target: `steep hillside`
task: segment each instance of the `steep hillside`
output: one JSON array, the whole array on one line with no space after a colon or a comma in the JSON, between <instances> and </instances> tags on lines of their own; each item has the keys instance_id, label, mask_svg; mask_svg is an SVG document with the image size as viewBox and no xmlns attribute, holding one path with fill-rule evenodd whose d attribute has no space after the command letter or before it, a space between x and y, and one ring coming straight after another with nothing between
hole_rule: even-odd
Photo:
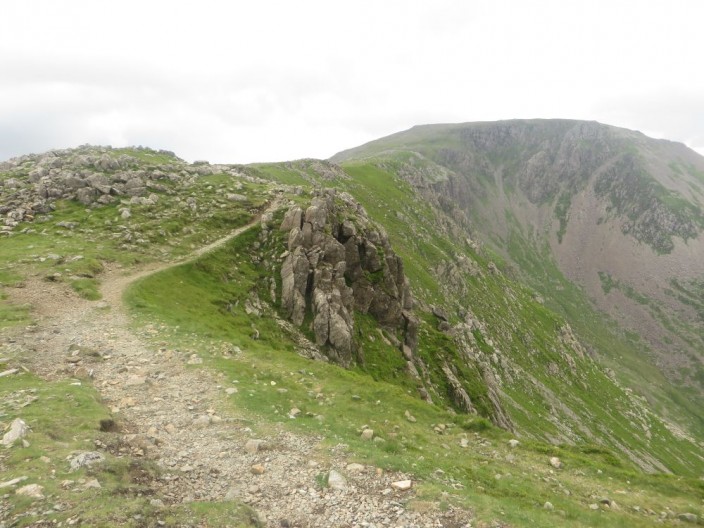
<instances>
[{"instance_id":1,"label":"steep hillside","mask_svg":"<svg viewBox=\"0 0 704 528\"><path fill-rule=\"evenodd\" d=\"M553 298L525 285L500 254L481 243L468 215L440 200L431 185L416 185L415 153L337 165L317 160L248 166L187 164L170 153L139 149L82 148L16 158L0 165L0 204L6 226L0 239L1 417L9 432L19 418L29 425L26 438L0 453L0 468L9 474L0 506L0 520L20 525L45 522L186 526L201 523L223 527L231 515L242 525L326 526L357 523L460 526L653 525L701 516L702 436L693 410L674 402L665 382L628 341L609 331L581 334L582 325L596 327L606 321L587 309L583 295L553 266L546 269L563 296ZM650 385L635 387L601 360L605 342L634 362L630 375ZM65 460L89 445L97 468L71 468ZM438 184L453 181L450 169L424 162L421 169ZM81 436L68 436L55 418L71 412ZM569 300L582 317L550 306ZM36 402L53 401L65 393L48 416ZM92 403L74 405L73 388ZM120 308L123 291L129 312Z\"/></svg>"},{"instance_id":2,"label":"steep hillside","mask_svg":"<svg viewBox=\"0 0 704 528\"><path fill-rule=\"evenodd\" d=\"M640 133L590 122L559 120L534 120L418 127L336 155L332 160L354 164L364 162L389 169L406 181L435 206L447 212L455 222L509 260L516 271L565 313L576 312L563 298L561 284L551 271L554 263L560 273L583 289L587 297L633 335L643 339L655 363L670 379L692 388L700 397L704 389L702 283L704 276L704 243L701 234L704 227L704 158L680 144L648 138Z\"/></svg>"}]
</instances>

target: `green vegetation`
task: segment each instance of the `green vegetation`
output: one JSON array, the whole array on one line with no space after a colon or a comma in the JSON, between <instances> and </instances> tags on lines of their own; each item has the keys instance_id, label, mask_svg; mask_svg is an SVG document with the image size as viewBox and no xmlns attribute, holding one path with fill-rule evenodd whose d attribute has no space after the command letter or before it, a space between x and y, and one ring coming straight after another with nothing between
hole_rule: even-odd
<instances>
[{"instance_id":1,"label":"green vegetation","mask_svg":"<svg viewBox=\"0 0 704 528\"><path fill-rule=\"evenodd\" d=\"M284 234L255 225L216 250L133 283L126 296L136 328L159 327L153 345L200 356L204 363L190 368L212 370L224 385L237 388L223 404L225 417L230 411L261 436L284 429L322 439L319 456L344 458L413 474L415 495L406 505L409 509L463 507L474 511L478 525L547 526L654 526L678 512L702 513L701 446L674 431L680 424L688 435L704 438L704 416L684 391L673 390L645 355L642 341L593 309L585 293L562 274L535 229L523 225L507 210L504 252L480 247L467 238L468 212L447 197L422 196L406 179L416 177L426 186L446 181L449 173L433 161L443 157L459 170L472 166L469 158L454 159L449 147L467 144L472 138L457 128L411 153L390 141L382 157L346 163L343 172L315 160L241 167L243 173L303 189L285 198L304 204L312 188L329 185L352 194L384 228L411 281L419 322L417 354L423 368L416 379L398 346L401 332L380 327L372 316L355 313L355 345L359 362L349 369L304 358L311 313L300 330L280 323L281 257L286 246ZM41 485L52 503L66 506L42 513L27 499L10 493L4 498L19 527L32 524L39 514L56 524L78 518L87 525L151 526L160 521L167 525L256 526L252 511L238 502L201 503L156 508L148 499L160 471L148 461L117 455L117 434L98 430L101 419L112 418L90 386L76 380L44 381L24 373L0 381L0 420L6 425L20 415L33 427L29 447L17 446L0 454L0 467ZM119 204L87 208L75 202L57 202L55 210L1 241L0 276L0 328L27 321L28 309L8 303L5 292L31 274L67 284L86 299L98 299L100 275L107 268L129 268L142 262L179 259L249 221L269 197L273 185L234 180L225 173L191 178L182 186L165 178L160 184L155 205ZM598 272L604 294L620 291L675 329L696 323L671 319L658 304L607 273ZM573 194L548 187L535 203L550 197L558 223L558 243L563 241ZM68 475L67 457L75 450L93 449L105 444L106 463ZM701 317L703 284L674 282L668 293ZM110 149L110 156L131 156L137 166L179 163L171 154L139 149ZM508 146L494 151L491 161L504 169L504 190L512 194L520 183L511 176L520 153ZM482 165L476 186L477 193L496 193L493 171ZM457 384L478 414L458 413ZM674 196L657 195L669 212L682 207ZM319 489L328 485L323 472L309 484ZM98 479L102 488L86 488L79 479ZM431 306L442 307L449 323L431 314ZM362 440L362 428L373 428L376 441ZM420 388L429 389L432 405L418 397ZM491 421L507 423L516 433L496 428ZM548 461L557 455L564 468L554 469ZM372 284L384 281L379 273L368 275ZM425 142L426 128L411 133ZM624 213L635 222L643 218L632 211ZM515 435L521 439L517 448L507 444ZM276 227L284 213L279 210L271 224ZM691 374L704 382L704 368ZM450 381L444 370L451 370L458 381ZM696 212L685 208L683 218Z\"/></svg>"},{"instance_id":2,"label":"green vegetation","mask_svg":"<svg viewBox=\"0 0 704 528\"><path fill-rule=\"evenodd\" d=\"M87 207L75 201L58 201L50 214L40 215L26 228L2 239L2 251L0 255L0 284L12 284L2 278L8 276L13 284L19 282L27 275L40 275L48 280L68 283L81 297L91 300L100 299L98 288L101 274L106 264L115 267L124 267L143 262L177 259L245 224L266 201L267 185L235 182L229 175L217 174L201 177L189 187L156 192L158 202L154 205L132 204L113 204L96 207ZM0 321L20 317L21 309L13 308L4 300L0 299ZM116 149L109 152L114 154L127 153L155 157L151 151ZM227 199L226 194L234 191L247 193L247 200L234 202ZM161 153L152 163L162 162L164 155L173 162L174 158ZM121 218L121 210L128 208L131 214L128 219ZM184 197L192 198L194 207L187 206Z\"/></svg>"},{"instance_id":3,"label":"green vegetation","mask_svg":"<svg viewBox=\"0 0 704 528\"><path fill-rule=\"evenodd\" d=\"M568 220L568 215L571 204L571 194L567 192L563 192L557 201L555 207L555 215L559 222L559 227L557 234L558 243L562 243L563 237L566 231Z\"/></svg>"},{"instance_id":4,"label":"green vegetation","mask_svg":"<svg viewBox=\"0 0 704 528\"><path fill-rule=\"evenodd\" d=\"M700 208L682 197L679 193L669 190L651 176L638 162L638 154L627 154L616 160L612 167L602 173L596 181L594 189L598 196L607 197L614 212L626 221L623 229L636 239L649 245L659 254L669 254L674 248L673 237L679 237L685 241L695 237L704 226L704 219Z\"/></svg>"},{"instance_id":5,"label":"green vegetation","mask_svg":"<svg viewBox=\"0 0 704 528\"><path fill-rule=\"evenodd\" d=\"M324 436L323 451L345 443L351 458L386 469L411 472L420 483L414 503L419 507L428 501L472 508L480 519L539 526L575 526L590 526L599 521L610 526L656 525L656 519L645 514L646 509L684 511L702 489L695 479L643 475L613 450L590 444L556 446L525 439L516 451L506 445L510 434L495 428L483 418L457 414L421 401L403 373L403 364L374 329L373 319L357 315L358 330L363 337L364 367L351 370L302 358L296 353L290 337L275 322L270 313L277 308L262 280L271 272L257 265L261 257L252 247L264 237L256 226L224 247L194 262L164 271L134 284L126 297L139 324L159 325L159 342L181 350L198 350L206 367L224 374L224 380L239 390L230 397L232 406L247 415L260 436L282 424L302 434ZM431 318L422 325L428 336L421 338L421 354L428 357L435 347L451 353L454 345L442 334L432 330ZM269 305L261 316L244 312L243 304L255 295ZM601 496L609 496L620 506L607 513L587 508ZM559 320L550 311L534 303L530 307L553 325ZM381 441L369 442L359 438L363 425L372 428ZM546 461L551 456L559 456L567 468L556 474ZM293 406L302 411L294 421L288 415ZM555 512L542 509L545 500L554 503ZM324 486L324 475L310 485ZM599 382L595 370L589 382ZM269 250L264 244L261 251L266 258ZM406 411L416 420L412 422L406 418ZM533 328L544 326L538 319Z\"/></svg>"}]
</instances>

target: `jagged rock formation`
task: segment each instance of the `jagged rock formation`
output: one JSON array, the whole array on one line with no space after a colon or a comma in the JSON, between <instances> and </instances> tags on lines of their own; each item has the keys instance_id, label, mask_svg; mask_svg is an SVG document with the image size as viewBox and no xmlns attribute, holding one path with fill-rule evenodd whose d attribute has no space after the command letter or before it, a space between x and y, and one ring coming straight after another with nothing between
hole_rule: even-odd
<instances>
[{"instance_id":1,"label":"jagged rock formation","mask_svg":"<svg viewBox=\"0 0 704 528\"><path fill-rule=\"evenodd\" d=\"M417 323L410 311L413 306L413 300L401 260L392 250L385 232L380 228L372 224L363 208L349 194L326 190L313 198L310 206L304 210L298 206L290 207L281 225L281 230L288 232L288 250L281 269L282 285L282 306L285 314L295 325L302 326L309 315L317 344L323 347L330 359L347 367L355 360L364 361L356 353L353 336L355 311L371 315L384 327L403 330L404 341L402 345L411 349L415 346Z\"/></svg>"}]
</instances>

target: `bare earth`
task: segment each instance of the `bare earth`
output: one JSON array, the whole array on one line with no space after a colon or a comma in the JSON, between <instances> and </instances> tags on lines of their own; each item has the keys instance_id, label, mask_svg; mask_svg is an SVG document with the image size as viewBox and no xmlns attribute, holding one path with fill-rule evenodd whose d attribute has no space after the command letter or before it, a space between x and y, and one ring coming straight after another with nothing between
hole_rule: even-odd
<instances>
[{"instance_id":1,"label":"bare earth","mask_svg":"<svg viewBox=\"0 0 704 528\"><path fill-rule=\"evenodd\" d=\"M5 348L24 352L26 367L46 378L79 377L90 378L121 427L119 434L122 453L157 461L164 473L152 485L165 504L207 500L212 501L234 500L246 502L255 509L266 526L332 527L337 526L451 527L472 526L471 513L459 510L439 511L435 506L424 502L424 507L408 508L415 491L393 491L390 484L413 476L386 472L372 466L348 467L344 445L331 449L320 447L321 438L293 434L282 429L274 429L265 438L257 438L247 425L251 423L225 402L229 396L217 373L201 368L185 368L188 358L177 352L156 346L146 338L154 334L132 330L121 298L129 283L180 263L156 264L136 270L109 269L102 278L103 301L93 302L81 299L64 285L30 278L23 288L8 289L13 302L31 305L36 325L13 333ZM105 360L82 365L69 362L72 344L100 351ZM320 488L315 477L333 469L344 475L347 481L345 489ZM190 260L217 247L246 230L252 223L192 254ZM247 442L254 439L264 440L258 449L244 449ZM264 472L255 476L252 465L262 465Z\"/></svg>"}]
</instances>

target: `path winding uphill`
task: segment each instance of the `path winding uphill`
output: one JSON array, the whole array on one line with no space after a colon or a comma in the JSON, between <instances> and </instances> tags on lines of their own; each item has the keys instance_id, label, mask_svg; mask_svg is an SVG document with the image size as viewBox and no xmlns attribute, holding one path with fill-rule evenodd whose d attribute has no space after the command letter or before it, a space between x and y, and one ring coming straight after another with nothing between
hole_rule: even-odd
<instances>
[{"instance_id":1,"label":"path winding uphill","mask_svg":"<svg viewBox=\"0 0 704 528\"><path fill-rule=\"evenodd\" d=\"M411 477L401 474L386 473L374 467L347 463L342 447L323 450L320 438L292 434L282 428L271 430L266 438L255 437L245 417L224 403L233 389L225 389L215 372L186 366L197 359L152 344L156 329L133 330L122 302L122 295L133 281L185 262L151 265L137 270L109 269L102 278L103 301L91 302L79 298L64 285L29 278L24 287L10 290L12 301L31 305L36 324L13 335L7 346L26 351L27 368L50 380L63 377L89 377L121 426L117 453L156 460L163 473L152 484L156 503L174 504L183 502L237 500L252 505L266 526L465 526L471 517L464 511L409 511L404 504L414 491L393 491L391 484ZM105 360L80 366L72 354L81 347L99 351ZM258 219L192 254L188 261L218 247L252 227ZM333 471L329 487L321 489L315 477ZM275 202L263 214L272 212L280 205Z\"/></svg>"}]
</instances>

